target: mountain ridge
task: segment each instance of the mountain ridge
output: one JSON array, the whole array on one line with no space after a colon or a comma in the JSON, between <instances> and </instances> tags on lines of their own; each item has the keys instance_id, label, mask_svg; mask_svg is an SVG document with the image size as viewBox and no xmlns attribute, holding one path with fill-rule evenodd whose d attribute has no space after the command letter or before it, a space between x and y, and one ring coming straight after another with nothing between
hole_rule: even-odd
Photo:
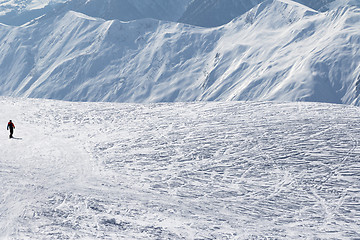
<instances>
[{"instance_id":1,"label":"mountain ridge","mask_svg":"<svg viewBox=\"0 0 360 240\"><path fill-rule=\"evenodd\" d=\"M178 23L146 19L123 22L116 20L106 21L99 18L90 18L72 11L63 13L58 16L42 18L21 27L1 26L0 70L4 72L0 87L0 94L7 96L46 98L76 101L156 102L188 101L276 100L281 101L312 101L353 104L359 105L359 94L357 79L360 74L359 39L359 9L350 7L319 13L297 4L291 4L272 0L263 2L251 10L227 24L216 28L204 28Z\"/></svg>"},{"instance_id":2,"label":"mountain ridge","mask_svg":"<svg viewBox=\"0 0 360 240\"><path fill-rule=\"evenodd\" d=\"M162 0L154 0L150 2L143 0L104 0L44 0L40 1L32 0L27 0L20 3L8 1L0 4L0 22L10 25L15 25L19 26L44 15L56 15L62 12L70 10L80 12L95 17L111 20L116 19L124 21L136 20L143 18L153 18L159 20L178 22L205 27L216 27L228 23L233 19L240 16L265 0L244 0L240 2L233 0L170 0L166 1ZM330 9L336 8L340 6L354 5L360 7L360 2L353 0L291 0L291 2L295 2L311 8L317 11L325 12Z\"/></svg>"},{"instance_id":3,"label":"mountain ridge","mask_svg":"<svg viewBox=\"0 0 360 240\"><path fill-rule=\"evenodd\" d=\"M165 0L154 0L150 1L138 0L65 0L49 1L48 4L39 5L38 7L30 8L26 4L30 5L31 0L29 0L22 5L13 4L13 6L9 5L0 4L0 10L5 9L0 12L0 21L6 24L19 26L41 17L58 15L68 11L76 11L93 17L102 18L106 20L112 20L117 19L123 21L128 21L146 18L153 18L158 20L175 21L178 19L185 9L187 5L191 0L173 0L169 1Z\"/></svg>"}]
</instances>

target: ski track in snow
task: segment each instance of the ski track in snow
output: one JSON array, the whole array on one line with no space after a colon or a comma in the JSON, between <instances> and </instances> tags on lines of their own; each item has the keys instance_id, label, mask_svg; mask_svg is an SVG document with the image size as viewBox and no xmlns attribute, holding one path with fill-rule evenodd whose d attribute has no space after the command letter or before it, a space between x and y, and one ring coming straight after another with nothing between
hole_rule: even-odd
<instances>
[{"instance_id":1,"label":"ski track in snow","mask_svg":"<svg viewBox=\"0 0 360 240\"><path fill-rule=\"evenodd\" d=\"M78 103L45 100L1 98L0 119L5 128L8 120L12 118L16 127L14 136L22 139L8 140L4 130L1 135L0 178L1 182L0 209L0 239L226 239L300 239L317 238L360 239L360 179L359 148L360 124L358 118L360 108L349 106L313 103L272 103L218 102L151 104Z\"/></svg>"}]
</instances>

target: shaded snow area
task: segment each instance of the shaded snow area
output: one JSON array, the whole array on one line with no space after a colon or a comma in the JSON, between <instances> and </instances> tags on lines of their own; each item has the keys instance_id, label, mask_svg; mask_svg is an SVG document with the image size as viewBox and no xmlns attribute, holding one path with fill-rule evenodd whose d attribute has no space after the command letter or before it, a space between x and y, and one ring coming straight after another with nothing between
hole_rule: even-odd
<instances>
[{"instance_id":1,"label":"shaded snow area","mask_svg":"<svg viewBox=\"0 0 360 240\"><path fill-rule=\"evenodd\" d=\"M10 25L15 25L20 26L40 17L47 16L54 16L71 10L89 15L109 20L117 19L124 21L147 18L152 18L160 20L166 20L177 21L184 12L187 6L191 0L2 0L0 3L0 22Z\"/></svg>"},{"instance_id":2,"label":"shaded snow area","mask_svg":"<svg viewBox=\"0 0 360 240\"><path fill-rule=\"evenodd\" d=\"M0 239L7 239L256 239L301 239L320 238L355 239L360 238L360 165L359 161L360 147L358 142L360 137L359 108L350 106L308 103L235 102L148 104L75 103L45 100L0 98L0 121L4 126L0 143L1 152L0 159ZM6 123L10 118L15 124L15 139L9 139L5 131Z\"/></svg>"},{"instance_id":3,"label":"shaded snow area","mask_svg":"<svg viewBox=\"0 0 360 240\"><path fill-rule=\"evenodd\" d=\"M323 13L317 12L307 7L291 1L268 0L256 6L231 22L218 28L204 28L178 23L147 19L124 22L117 20L108 21L72 11L63 12L38 19L29 24L18 27L0 24L0 96L46 98L71 101L134 102L140 103L159 102L220 101L236 101L240 100L253 101L301 101L351 104L360 105L360 8L352 7L342 7ZM96 7L98 1L89 1Z\"/></svg>"},{"instance_id":4,"label":"shaded snow area","mask_svg":"<svg viewBox=\"0 0 360 240\"><path fill-rule=\"evenodd\" d=\"M265 0L240 0L242 1L234 0L193 0L189 5L186 10L178 21L193 25L207 27L213 27L220 26L229 22L236 17L240 16L245 13L258 4Z\"/></svg>"},{"instance_id":5,"label":"shaded snow area","mask_svg":"<svg viewBox=\"0 0 360 240\"><path fill-rule=\"evenodd\" d=\"M52 12L57 8L61 8L65 4L66 0L0 0L0 22L11 25L21 25L26 23L45 14Z\"/></svg>"}]
</instances>

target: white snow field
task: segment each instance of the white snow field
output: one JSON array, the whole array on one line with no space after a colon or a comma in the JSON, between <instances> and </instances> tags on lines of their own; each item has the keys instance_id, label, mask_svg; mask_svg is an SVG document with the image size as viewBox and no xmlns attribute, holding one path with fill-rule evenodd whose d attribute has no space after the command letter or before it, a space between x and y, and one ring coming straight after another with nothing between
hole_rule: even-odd
<instances>
[{"instance_id":1,"label":"white snow field","mask_svg":"<svg viewBox=\"0 0 360 240\"><path fill-rule=\"evenodd\" d=\"M4 124L0 142L0 239L360 239L360 127L358 107L320 103L230 102L160 103L154 104L98 103L80 103L44 100L7 98L1 97L0 102L0 122ZM5 131L6 123L10 118L15 124L15 139L9 139Z\"/></svg>"}]
</instances>

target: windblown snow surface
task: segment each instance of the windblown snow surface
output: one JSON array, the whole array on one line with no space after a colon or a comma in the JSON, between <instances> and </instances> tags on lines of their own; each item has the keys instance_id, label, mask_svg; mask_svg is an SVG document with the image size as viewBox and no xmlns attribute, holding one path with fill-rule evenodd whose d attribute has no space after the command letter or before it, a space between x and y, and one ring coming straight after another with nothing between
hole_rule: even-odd
<instances>
[{"instance_id":1,"label":"windblown snow surface","mask_svg":"<svg viewBox=\"0 0 360 240\"><path fill-rule=\"evenodd\" d=\"M360 239L360 142L359 108L352 106L311 103L234 102L165 103L153 104L81 103L28 99L0 98L0 122L6 123L11 117L16 126L15 139L8 139L4 129L0 142L1 153L0 158L0 239L283 239Z\"/></svg>"}]
</instances>

